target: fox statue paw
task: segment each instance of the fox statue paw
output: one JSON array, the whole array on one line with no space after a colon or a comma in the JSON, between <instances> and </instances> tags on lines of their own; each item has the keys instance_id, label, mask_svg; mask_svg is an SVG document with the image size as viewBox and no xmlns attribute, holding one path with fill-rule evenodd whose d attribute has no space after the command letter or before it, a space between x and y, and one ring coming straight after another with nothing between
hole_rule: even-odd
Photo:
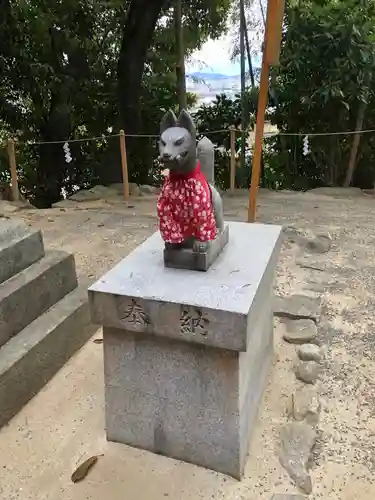
<instances>
[{"instance_id":1,"label":"fox statue paw","mask_svg":"<svg viewBox=\"0 0 375 500\"><path fill-rule=\"evenodd\" d=\"M204 242L197 240L195 240L193 244L193 252L196 253L206 253L208 249L209 242Z\"/></svg>"}]
</instances>

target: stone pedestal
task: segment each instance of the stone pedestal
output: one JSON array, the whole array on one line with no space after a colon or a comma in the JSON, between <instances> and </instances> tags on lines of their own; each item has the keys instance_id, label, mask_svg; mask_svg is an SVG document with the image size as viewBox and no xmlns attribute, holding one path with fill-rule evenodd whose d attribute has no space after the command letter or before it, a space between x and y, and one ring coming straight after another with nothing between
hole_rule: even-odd
<instances>
[{"instance_id":1,"label":"stone pedestal","mask_svg":"<svg viewBox=\"0 0 375 500\"><path fill-rule=\"evenodd\" d=\"M229 223L231 237L226 248L206 273L165 268L163 260L163 241L157 232L88 290L93 323L103 324L106 409L106 432L109 440L123 443L196 464L240 478L243 474L250 436L271 361L273 346L273 282L281 239L281 227L257 224Z\"/></svg>"},{"instance_id":2,"label":"stone pedestal","mask_svg":"<svg viewBox=\"0 0 375 500\"><path fill-rule=\"evenodd\" d=\"M229 239L229 227L227 224L223 231L216 236L215 240L211 241L207 251L203 253L195 253L192 248L173 249L167 248L164 249L164 263L166 267L197 271L207 271L223 250L227 244Z\"/></svg>"},{"instance_id":3,"label":"stone pedestal","mask_svg":"<svg viewBox=\"0 0 375 500\"><path fill-rule=\"evenodd\" d=\"M87 296L87 285L78 286L74 256L62 251L45 251L41 232L30 228L21 220L0 217L0 428L8 422L55 374L98 328L91 324Z\"/></svg>"}]
</instances>

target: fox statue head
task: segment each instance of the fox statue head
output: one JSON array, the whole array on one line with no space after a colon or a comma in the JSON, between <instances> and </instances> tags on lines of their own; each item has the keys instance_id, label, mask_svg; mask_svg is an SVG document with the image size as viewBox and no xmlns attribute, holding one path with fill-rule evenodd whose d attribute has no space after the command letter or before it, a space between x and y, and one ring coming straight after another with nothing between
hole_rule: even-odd
<instances>
[{"instance_id":1,"label":"fox statue head","mask_svg":"<svg viewBox=\"0 0 375 500\"><path fill-rule=\"evenodd\" d=\"M161 121L160 128L160 139L159 143L160 159L166 167L173 173L185 174L194 170L196 166L197 155L196 148L196 129L191 117L187 111L182 110L178 118L174 114L170 109L164 116Z\"/></svg>"}]
</instances>

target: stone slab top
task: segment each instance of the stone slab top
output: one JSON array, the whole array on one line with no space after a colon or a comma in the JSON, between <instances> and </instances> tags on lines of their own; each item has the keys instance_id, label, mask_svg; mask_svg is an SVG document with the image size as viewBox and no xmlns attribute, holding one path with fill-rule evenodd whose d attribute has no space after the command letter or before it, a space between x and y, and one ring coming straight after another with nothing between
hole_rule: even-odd
<instances>
[{"instance_id":1,"label":"stone slab top","mask_svg":"<svg viewBox=\"0 0 375 500\"><path fill-rule=\"evenodd\" d=\"M9 245L9 243L16 239L23 237L31 232L30 228L20 219L10 218L0 216L0 247L5 247Z\"/></svg>"},{"instance_id":2,"label":"stone slab top","mask_svg":"<svg viewBox=\"0 0 375 500\"><path fill-rule=\"evenodd\" d=\"M278 254L281 244L282 226L236 222L229 222L230 232L229 243L209 270L205 272L165 268L163 260L163 252L164 244L159 232L155 233L99 280L88 289L92 293L98 292L106 294L142 299L146 301L154 301L180 304L247 315L266 269L274 254Z\"/></svg>"},{"instance_id":3,"label":"stone slab top","mask_svg":"<svg viewBox=\"0 0 375 500\"><path fill-rule=\"evenodd\" d=\"M272 316L272 286L281 243L282 228L278 226L229 222L229 242L207 272L177 269L165 267L163 257L164 243L159 233L153 235L97 282L88 289L92 323L123 330L213 346L236 351L246 351L248 343L256 329L258 319L266 309Z\"/></svg>"}]
</instances>

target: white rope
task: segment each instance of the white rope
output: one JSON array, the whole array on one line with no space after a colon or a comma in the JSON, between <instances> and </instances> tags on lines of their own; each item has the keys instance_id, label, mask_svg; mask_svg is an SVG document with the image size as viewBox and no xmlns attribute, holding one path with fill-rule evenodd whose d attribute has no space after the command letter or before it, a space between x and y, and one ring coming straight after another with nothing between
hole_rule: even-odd
<instances>
[{"instance_id":1,"label":"white rope","mask_svg":"<svg viewBox=\"0 0 375 500\"><path fill-rule=\"evenodd\" d=\"M375 129L366 129L357 131L357 130L334 132L307 133L305 132L298 133L294 132L265 132L262 136L266 138L276 136L294 136L299 137L336 136L343 135L364 134L375 133ZM30 145L57 144L97 141L120 137L120 134L115 134L111 135L105 135L89 138L69 139L53 141L15 141L17 145ZM158 138L159 134L125 134L125 137L136 138L136 137L143 138ZM218 130L215 130L202 133L199 132L200 135L208 135L220 133L227 133L231 131L227 129L222 129ZM236 133L243 133L242 129L234 129Z\"/></svg>"}]
</instances>

